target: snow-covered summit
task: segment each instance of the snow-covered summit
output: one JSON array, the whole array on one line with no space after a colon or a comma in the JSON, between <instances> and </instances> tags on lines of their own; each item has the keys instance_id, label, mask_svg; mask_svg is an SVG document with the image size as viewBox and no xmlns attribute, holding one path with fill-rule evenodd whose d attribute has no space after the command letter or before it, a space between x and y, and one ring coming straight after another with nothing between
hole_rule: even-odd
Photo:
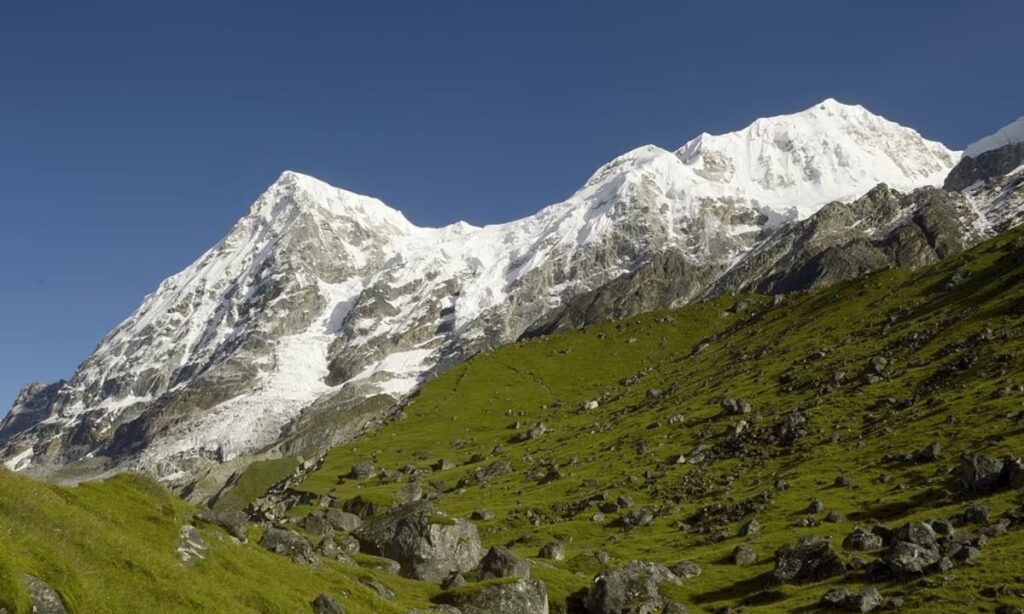
<instances>
[{"instance_id":1,"label":"snow-covered summit","mask_svg":"<svg viewBox=\"0 0 1024 614\"><path fill-rule=\"evenodd\" d=\"M1024 116L1005 126L996 132L977 141L968 146L964 152L965 156L974 158L986 152L1011 144L1024 142Z\"/></svg>"},{"instance_id":2,"label":"snow-covered summit","mask_svg":"<svg viewBox=\"0 0 1024 614\"><path fill-rule=\"evenodd\" d=\"M0 441L13 468L55 465L94 455L171 480L198 475L204 467L275 444L307 411L343 411L374 395L404 396L430 376L481 350L516 339L532 323L580 293L597 288L671 249L708 276L726 269L780 224L811 214L830 201L853 198L882 182L901 190L940 183L959 155L862 108L827 100L801 113L758 120L738 132L716 136L703 134L674 152L653 146L638 147L603 166L571 197L515 222L478 227L461 222L441 228L419 228L378 199L346 191L300 173L285 171L257 200L220 243L146 297L139 309L108 335L68 382L26 393L0 427Z\"/></svg>"}]
</instances>

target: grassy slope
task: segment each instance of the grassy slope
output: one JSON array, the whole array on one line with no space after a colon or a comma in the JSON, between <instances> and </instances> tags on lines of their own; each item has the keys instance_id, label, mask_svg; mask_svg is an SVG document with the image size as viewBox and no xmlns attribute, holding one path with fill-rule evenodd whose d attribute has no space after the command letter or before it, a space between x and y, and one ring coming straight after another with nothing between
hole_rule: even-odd
<instances>
[{"instance_id":1,"label":"grassy slope","mask_svg":"<svg viewBox=\"0 0 1024 614\"><path fill-rule=\"evenodd\" d=\"M732 297L502 348L480 356L430 383L406 409L407 417L332 453L299 488L343 498L359 495L388 501L401 484L338 482L354 462L372 458L391 470L411 463L425 469L440 457L456 461L456 468L426 476L453 484L476 468L500 457L512 461L515 474L447 495L439 506L450 515L466 515L479 507L497 512L496 519L479 523L486 544L511 543L522 555L533 556L545 542L572 537L565 562L535 561L534 576L546 581L556 611L601 568L594 552L609 552L612 566L634 559L699 562L705 574L670 591L693 611L711 610L761 595L774 548L807 534L830 535L836 543L857 523L949 516L964 505L948 492L947 470L961 452L983 450L993 455L1023 450L1021 424L1007 417L1024 409L1020 392L996 399L994 390L1024 382L1021 331L1024 314L1024 232L1015 232L921 274L886 272L831 290L788 298L780 307L755 296L746 312L729 314ZM255 543L235 545L219 529L203 528L211 547L206 559L190 570L180 566L174 553L179 528L195 511L144 478L128 476L69 489L42 484L0 470L0 606L20 612L28 607L20 575L32 572L59 590L72 612L296 612L321 591L337 596L350 612L404 612L438 595L436 586L327 561L317 572L260 549ZM983 586L1021 587L1017 576L1024 545L1018 532L993 539L975 567L957 567L946 581L923 586L881 585L887 595L907 593L907 610L976 611L996 604L977 592ZM721 415L719 397L745 397L754 404L753 434L799 406L810 412L812 432L791 449L748 443L761 456L721 459L707 467L662 465L669 454L687 454L698 444L723 442L733 418ZM740 519L723 526L729 539L709 544L702 534L672 528L707 504L743 501L767 489L780 476L791 484L759 518L763 531L750 538L735 537ZM590 520L593 508L563 522L551 508L599 492L633 495L637 504L665 509L651 526L630 531ZM987 326L1008 337L977 345L975 365L926 390L921 385L968 350L957 345ZM813 604L828 586L844 582L856 588L863 581L853 573L843 580L805 587L782 587L781 600L751 610L785 611ZM910 452L932 441L942 442L942 461L914 467L882 464L883 454ZM793 528L813 496L852 520L810 528ZM866 386L859 382L868 357L883 353L893 361L890 381ZM551 431L535 441L510 443L512 421L545 423ZM753 544L762 562L742 569L725 562L733 547L744 540ZM371 575L399 593L394 601L381 600L357 580ZM565 477L542 485L531 475L544 460L557 463ZM997 513L1020 502L1017 492L984 498ZM839 369L851 380L820 397L819 384ZM929 331L931 340L918 348L895 342L914 331ZM909 409L891 409L878 404L889 396L902 401L916 392L920 397ZM955 269L974 274L949 292L941 288ZM840 473L854 477L854 489L831 486ZM602 397L598 410L576 411L583 402ZM635 386L620 386L619 379L644 372ZM650 387L666 391L660 399L647 400ZM484 463L468 464L474 452L488 456ZM826 358L810 360L811 353L825 346ZM684 414L683 425L671 425L668 416ZM792 384L788 393L779 382L783 373ZM875 481L883 473L893 477L888 484Z\"/></svg>"},{"instance_id":2,"label":"grassy slope","mask_svg":"<svg viewBox=\"0 0 1024 614\"><path fill-rule=\"evenodd\" d=\"M836 545L855 524L950 516L964 505L949 492L952 478L946 475L962 452L981 451L994 455L1024 451L1021 424L1008 416L1024 409L1020 392L996 399L993 392L1007 385L1024 383L1021 330L1024 302L1024 232L1014 232L933 269L914 274L891 270L824 292L790 297L776 308L766 299L750 299L756 306L739 314L726 314L731 298L502 348L479 357L429 384L406 410L408 417L354 444L334 450L301 488L342 498L360 495L385 499L401 485L337 483L353 463L371 458L390 470L410 463L425 469L441 456L456 461L457 468L429 476L452 484L497 456L508 458L518 471L483 488L475 486L447 495L440 507L450 514L464 515L480 507L497 512L497 519L482 523L487 544L514 543L517 551L532 558L543 543L571 535L568 560L560 563L537 561L535 575L547 581L555 606L586 585L599 566L592 553L604 549L617 565L635 558L674 562L688 558L704 565L704 574L676 592L693 609L715 609L757 597L767 586L758 575L771 570L771 555L778 546L807 534L828 535ZM721 415L720 397L743 397L754 403L753 426L768 426L796 407L810 412L812 432L793 450L749 443L748 450L762 449L764 457L719 460L703 471L690 465L665 469L661 462L672 453L688 454L697 444L723 441L732 418ZM1024 541L1013 533L992 541L976 567L959 567L935 587L882 586L886 595L907 594L907 609L933 609L939 600L947 611L971 611L986 601L977 591L984 586L1015 585ZM709 503L742 501L768 489L780 477L791 484L758 519L764 529L752 538L737 538L738 521L726 526L727 540L709 544L702 534L672 527ZM658 518L651 527L630 531L591 521L592 508L567 521L558 520L551 507L597 492L633 495L638 505L679 506ZM807 587L785 587L763 611L786 610L813 604L827 588L842 581ZM926 385L938 372L973 350L958 346L986 327L1009 337L978 344L975 366ZM881 463L884 454L911 452L935 440L944 447L941 462L913 467ZM795 529L813 496L851 519L847 522ZM891 380L866 386L860 381L869 357L883 353L893 362ZM536 441L509 444L512 421L543 421L551 431ZM734 545L750 540L762 561L748 569L725 562ZM543 485L527 474L542 461L556 462L566 477ZM1020 501L1016 492L986 498L996 514ZM818 388L836 371L846 371L848 382L819 397ZM896 342L912 332L928 332L930 340L919 348ZM610 399L597 410L578 412L579 404L603 395ZM890 409L884 399L904 400L916 394L920 398L908 409ZM957 270L971 276L947 292L943 283ZM852 476L855 488L838 488L831 484L840 473ZM626 388L618 380L650 368L637 384ZM709 489L703 497L684 487L699 480ZM671 392L657 401L646 400L649 387ZM551 520L535 526L527 518L528 509ZM668 416L685 414L684 426L669 425ZM853 573L845 581L854 589L864 580ZM467 463L475 452L489 456L483 463ZM794 384L788 393L779 382L784 373ZM704 340L708 347L692 358L691 349ZM810 358L821 347L829 350L825 359ZM473 442L457 449L451 443L460 439ZM416 451L427 451L428 460L415 460ZM648 469L655 473L649 484L642 478ZM875 480L884 473L892 478L887 484Z\"/></svg>"}]
</instances>

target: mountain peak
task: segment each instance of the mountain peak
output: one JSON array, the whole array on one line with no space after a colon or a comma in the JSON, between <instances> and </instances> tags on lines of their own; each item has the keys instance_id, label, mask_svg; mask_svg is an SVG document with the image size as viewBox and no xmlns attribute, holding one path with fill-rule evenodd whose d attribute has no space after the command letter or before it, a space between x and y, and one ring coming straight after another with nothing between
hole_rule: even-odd
<instances>
[{"instance_id":1,"label":"mountain peak","mask_svg":"<svg viewBox=\"0 0 1024 614\"><path fill-rule=\"evenodd\" d=\"M987 151L993 150L1014 143L1024 142L1024 115L1015 121L1005 126L996 132L977 141L968 146L964 152L964 156L973 158Z\"/></svg>"}]
</instances>

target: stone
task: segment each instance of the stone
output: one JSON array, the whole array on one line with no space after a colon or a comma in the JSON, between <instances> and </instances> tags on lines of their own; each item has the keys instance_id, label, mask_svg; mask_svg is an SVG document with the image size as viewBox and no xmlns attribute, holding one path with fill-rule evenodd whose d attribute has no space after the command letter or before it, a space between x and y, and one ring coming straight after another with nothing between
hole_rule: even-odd
<instances>
[{"instance_id":1,"label":"stone","mask_svg":"<svg viewBox=\"0 0 1024 614\"><path fill-rule=\"evenodd\" d=\"M200 560L204 559L206 551L208 547L199 530L194 525L183 525L179 531L179 540L176 551L180 560L184 566L190 567Z\"/></svg>"},{"instance_id":2,"label":"stone","mask_svg":"<svg viewBox=\"0 0 1024 614\"><path fill-rule=\"evenodd\" d=\"M698 577L702 574L702 568L696 563L689 561L682 561L673 565L668 569L679 578L690 579Z\"/></svg>"},{"instance_id":3,"label":"stone","mask_svg":"<svg viewBox=\"0 0 1024 614\"><path fill-rule=\"evenodd\" d=\"M362 518L355 514L336 509L330 509L326 511L324 518L331 527L336 530L342 530L350 532L358 528L363 522Z\"/></svg>"},{"instance_id":4,"label":"stone","mask_svg":"<svg viewBox=\"0 0 1024 614\"><path fill-rule=\"evenodd\" d=\"M266 530L259 542L260 546L275 553L287 556L297 563L311 565L316 565L319 561L309 541L303 536L293 531L273 527Z\"/></svg>"},{"instance_id":5,"label":"stone","mask_svg":"<svg viewBox=\"0 0 1024 614\"><path fill-rule=\"evenodd\" d=\"M880 592L875 587L869 587L849 596L846 600L844 606L848 611L865 613L872 611L882 606L883 602L883 598Z\"/></svg>"},{"instance_id":6,"label":"stone","mask_svg":"<svg viewBox=\"0 0 1024 614\"><path fill-rule=\"evenodd\" d=\"M790 584L801 584L818 581L845 574L847 569L828 541L821 537L807 536L799 539L795 545L784 545L775 552L775 567L772 573L778 582Z\"/></svg>"},{"instance_id":7,"label":"stone","mask_svg":"<svg viewBox=\"0 0 1024 614\"><path fill-rule=\"evenodd\" d=\"M999 484L1003 471L1003 461L984 455L965 455L961 458L960 471L961 486L966 492L975 493L986 493L996 489Z\"/></svg>"},{"instance_id":8,"label":"stone","mask_svg":"<svg viewBox=\"0 0 1024 614\"><path fill-rule=\"evenodd\" d=\"M363 481L368 480L374 477L378 474L378 469L372 462L364 461L353 465L348 476L354 480Z\"/></svg>"},{"instance_id":9,"label":"stone","mask_svg":"<svg viewBox=\"0 0 1024 614\"><path fill-rule=\"evenodd\" d=\"M464 614L487 614L504 613L529 614L549 614L549 607L546 586L542 581L533 579L521 579L514 582L486 585L475 591L460 590L440 596Z\"/></svg>"},{"instance_id":10,"label":"stone","mask_svg":"<svg viewBox=\"0 0 1024 614\"><path fill-rule=\"evenodd\" d=\"M732 559L735 564L741 566L749 566L756 562L757 557L754 548L748 544L739 544L732 550Z\"/></svg>"},{"instance_id":11,"label":"stone","mask_svg":"<svg viewBox=\"0 0 1024 614\"><path fill-rule=\"evenodd\" d=\"M490 549L480 562L478 573L478 579L483 580L513 577L527 580L530 576L530 563L505 547L495 546Z\"/></svg>"},{"instance_id":12,"label":"stone","mask_svg":"<svg viewBox=\"0 0 1024 614\"><path fill-rule=\"evenodd\" d=\"M907 579L924 574L926 569L939 562L941 557L938 550L922 546L918 544L903 541L899 541L883 554L882 560L891 574L898 579Z\"/></svg>"},{"instance_id":13,"label":"stone","mask_svg":"<svg viewBox=\"0 0 1024 614\"><path fill-rule=\"evenodd\" d=\"M548 543L539 550L538 557L540 558L558 561L564 560L566 556L566 550L564 545L559 543Z\"/></svg>"},{"instance_id":14,"label":"stone","mask_svg":"<svg viewBox=\"0 0 1024 614\"><path fill-rule=\"evenodd\" d=\"M667 582L677 583L678 579L673 573L660 564L640 561L632 561L622 569L603 571L596 576L590 589L584 597L584 606L589 614L651 614L657 612L667 604L659 591L659 584Z\"/></svg>"},{"instance_id":15,"label":"stone","mask_svg":"<svg viewBox=\"0 0 1024 614\"><path fill-rule=\"evenodd\" d=\"M988 523L990 514L990 508L986 505L975 502L969 505L965 510L963 514L964 520L968 523L984 525Z\"/></svg>"},{"instance_id":16,"label":"stone","mask_svg":"<svg viewBox=\"0 0 1024 614\"><path fill-rule=\"evenodd\" d=\"M476 521L486 521L493 520L495 516L494 512L487 510L474 510L470 515L470 519Z\"/></svg>"},{"instance_id":17,"label":"stone","mask_svg":"<svg viewBox=\"0 0 1024 614\"><path fill-rule=\"evenodd\" d=\"M431 469L435 471L447 471L455 468L455 464L451 461L442 457L438 461L431 465Z\"/></svg>"},{"instance_id":18,"label":"stone","mask_svg":"<svg viewBox=\"0 0 1024 614\"><path fill-rule=\"evenodd\" d=\"M360 583L369 588L383 598L388 599L392 599L396 596L394 592L385 585L377 580L372 578L360 578Z\"/></svg>"},{"instance_id":19,"label":"stone","mask_svg":"<svg viewBox=\"0 0 1024 614\"><path fill-rule=\"evenodd\" d=\"M32 575L25 575L23 580L25 585L28 590L32 605L31 613L39 614L66 614L66 610L59 594L42 580Z\"/></svg>"},{"instance_id":20,"label":"stone","mask_svg":"<svg viewBox=\"0 0 1024 614\"><path fill-rule=\"evenodd\" d=\"M459 572L453 572L441 581L441 585L442 590L449 590L466 584L467 583L464 577Z\"/></svg>"},{"instance_id":21,"label":"stone","mask_svg":"<svg viewBox=\"0 0 1024 614\"><path fill-rule=\"evenodd\" d=\"M459 519L441 518L435 514L432 502L423 500L394 508L380 516L367 521L353 533L360 543L362 552L392 559L400 563L402 576L437 582L446 577L453 571L465 572L475 567L482 557L483 552L476 526L471 522Z\"/></svg>"},{"instance_id":22,"label":"stone","mask_svg":"<svg viewBox=\"0 0 1024 614\"><path fill-rule=\"evenodd\" d=\"M860 526L856 526L853 531L844 538L842 545L844 549L854 551L869 551L880 550L885 546L882 537Z\"/></svg>"},{"instance_id":23,"label":"stone","mask_svg":"<svg viewBox=\"0 0 1024 614\"><path fill-rule=\"evenodd\" d=\"M245 513L239 510L203 510L196 514L197 519L208 524L218 526L226 530L230 535L243 542L247 542L248 528L248 519Z\"/></svg>"},{"instance_id":24,"label":"stone","mask_svg":"<svg viewBox=\"0 0 1024 614\"><path fill-rule=\"evenodd\" d=\"M311 603L314 614L345 614L345 611L337 601L325 594L319 594Z\"/></svg>"},{"instance_id":25,"label":"stone","mask_svg":"<svg viewBox=\"0 0 1024 614\"><path fill-rule=\"evenodd\" d=\"M419 500L423 498L425 494L423 488L417 483L413 482L408 484L397 491L395 495L398 500L404 503L411 503Z\"/></svg>"},{"instance_id":26,"label":"stone","mask_svg":"<svg viewBox=\"0 0 1024 614\"><path fill-rule=\"evenodd\" d=\"M849 591L844 588L832 588L825 593L819 601L819 603L823 608L830 609L838 609L844 607L846 601L849 597Z\"/></svg>"},{"instance_id":27,"label":"stone","mask_svg":"<svg viewBox=\"0 0 1024 614\"><path fill-rule=\"evenodd\" d=\"M748 536L756 534L760 531L760 525L756 519L750 519L740 527L739 534L742 536Z\"/></svg>"},{"instance_id":28,"label":"stone","mask_svg":"<svg viewBox=\"0 0 1024 614\"><path fill-rule=\"evenodd\" d=\"M807 512L813 514L821 513L824 509L824 503L818 499L813 499L807 508Z\"/></svg>"},{"instance_id":29,"label":"stone","mask_svg":"<svg viewBox=\"0 0 1024 614\"><path fill-rule=\"evenodd\" d=\"M315 536L323 536L333 531L333 527L328 522L325 518L323 513L313 513L306 516L302 522L303 529L309 534Z\"/></svg>"}]
</instances>

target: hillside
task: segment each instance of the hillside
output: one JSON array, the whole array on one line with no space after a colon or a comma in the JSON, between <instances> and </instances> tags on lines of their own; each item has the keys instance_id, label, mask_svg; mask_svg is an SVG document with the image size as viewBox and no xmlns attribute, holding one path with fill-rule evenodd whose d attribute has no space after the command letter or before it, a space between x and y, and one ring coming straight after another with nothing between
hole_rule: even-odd
<instances>
[{"instance_id":1,"label":"hillside","mask_svg":"<svg viewBox=\"0 0 1024 614\"><path fill-rule=\"evenodd\" d=\"M695 612L741 607L752 612L811 610L828 589L878 587L885 599L902 599L902 611L989 611L1024 604L1016 562L1024 553L1019 524L1021 492L966 477L977 490L968 494L961 483L961 455L976 453L998 458L1024 451L1024 231L1017 229L919 272L886 271L824 289L775 299L752 295L720 299L497 348L458 366L426 385L390 422L355 443L337 448L250 508L255 519L246 545L207 523L196 522L207 549L187 566L179 561L180 531L196 511L145 478L125 476L68 489L0 471L0 607L28 612L29 595L20 579L28 572L56 590L70 612L301 612L321 592L332 596L349 612L405 612L437 602L465 602L476 594L519 584L507 577L482 583L467 569L468 584L451 590L384 571L388 563L364 553L347 555L316 545L327 532L343 547L353 540L331 528L339 507L363 516L360 543L397 500L433 499L426 527L441 533L477 529L484 548L502 544L532 562L531 577L544 582L552 611L578 611L596 574L637 560L663 563L688 578L661 577L660 595ZM879 577L878 554L845 549L841 543L855 528L953 517L956 522L931 525L969 540L950 559L952 568L909 578ZM779 584L774 576L776 550L805 536L826 536L847 572ZM313 546L281 547L291 559L258 546L274 524L308 535ZM263 490L258 464L221 501L239 507Z\"/></svg>"}]
</instances>

